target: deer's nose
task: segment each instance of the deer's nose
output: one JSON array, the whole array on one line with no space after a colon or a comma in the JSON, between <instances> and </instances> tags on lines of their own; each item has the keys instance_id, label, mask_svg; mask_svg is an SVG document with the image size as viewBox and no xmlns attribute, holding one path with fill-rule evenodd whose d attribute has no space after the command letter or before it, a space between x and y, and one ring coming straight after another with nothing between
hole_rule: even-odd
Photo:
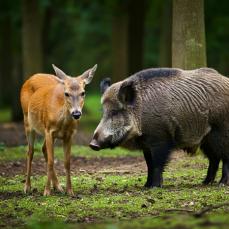
<instances>
[{"instance_id":1,"label":"deer's nose","mask_svg":"<svg viewBox=\"0 0 229 229\"><path fill-rule=\"evenodd\" d=\"M83 112L77 111L73 111L72 114L71 114L74 119L79 119L81 117L82 113Z\"/></svg>"}]
</instances>

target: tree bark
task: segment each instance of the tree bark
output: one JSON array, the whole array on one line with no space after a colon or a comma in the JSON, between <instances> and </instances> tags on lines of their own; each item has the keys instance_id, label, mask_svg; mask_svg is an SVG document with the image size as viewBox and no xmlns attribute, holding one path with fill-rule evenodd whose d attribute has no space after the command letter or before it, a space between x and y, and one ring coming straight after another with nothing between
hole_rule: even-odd
<instances>
[{"instance_id":1,"label":"tree bark","mask_svg":"<svg viewBox=\"0 0 229 229\"><path fill-rule=\"evenodd\" d=\"M205 35L204 12L204 0L173 0L173 17L172 40L172 66L185 69L194 69L200 67L206 66L206 54Z\"/></svg>"},{"instance_id":2,"label":"tree bark","mask_svg":"<svg viewBox=\"0 0 229 229\"><path fill-rule=\"evenodd\" d=\"M30 75L35 73L40 72L43 70L43 58L42 51L43 53L42 40L42 15L41 11L39 7L38 0L23 0L22 9L22 14L23 12L22 19L23 24L22 33L22 40L23 62L23 71L24 79L27 79Z\"/></svg>"}]
</instances>

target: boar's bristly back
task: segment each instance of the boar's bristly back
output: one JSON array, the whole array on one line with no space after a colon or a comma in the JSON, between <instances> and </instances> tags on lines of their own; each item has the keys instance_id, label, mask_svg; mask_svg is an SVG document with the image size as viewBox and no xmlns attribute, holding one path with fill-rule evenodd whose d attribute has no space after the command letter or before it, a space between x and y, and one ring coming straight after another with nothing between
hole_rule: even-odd
<instances>
[{"instance_id":1,"label":"boar's bristly back","mask_svg":"<svg viewBox=\"0 0 229 229\"><path fill-rule=\"evenodd\" d=\"M161 68L153 68L151 69L142 70L142 71L136 73L136 74L140 79L145 80L146 80L159 77L172 77L177 75L181 72L180 71L179 69Z\"/></svg>"}]
</instances>

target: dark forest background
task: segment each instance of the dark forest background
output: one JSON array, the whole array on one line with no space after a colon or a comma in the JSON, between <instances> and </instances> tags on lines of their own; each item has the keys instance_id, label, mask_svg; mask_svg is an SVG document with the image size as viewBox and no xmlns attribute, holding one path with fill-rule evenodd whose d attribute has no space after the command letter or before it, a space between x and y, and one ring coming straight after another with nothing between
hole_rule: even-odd
<instances>
[{"instance_id":1,"label":"dark forest background","mask_svg":"<svg viewBox=\"0 0 229 229\"><path fill-rule=\"evenodd\" d=\"M214 0L140 0L64 0L16 0L12 1L0 0L0 115L7 111L10 116L1 120L22 120L19 98L19 93L22 83L31 75L38 72L53 73L51 65L53 63L70 75L76 76L97 63L98 69L93 81L87 90L93 95L99 92L99 83L102 78L109 76L115 82L126 77L135 72L145 68L156 67L180 67L186 69L192 69L197 67L206 66L214 68L224 75L228 75L229 69L229 9L227 0L218 1Z\"/></svg>"}]
</instances>

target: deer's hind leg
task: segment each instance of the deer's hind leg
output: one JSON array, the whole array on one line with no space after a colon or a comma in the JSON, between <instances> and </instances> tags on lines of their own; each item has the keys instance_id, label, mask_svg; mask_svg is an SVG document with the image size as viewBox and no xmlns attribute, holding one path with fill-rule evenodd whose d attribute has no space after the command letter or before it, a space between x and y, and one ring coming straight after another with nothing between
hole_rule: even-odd
<instances>
[{"instance_id":1,"label":"deer's hind leg","mask_svg":"<svg viewBox=\"0 0 229 229\"><path fill-rule=\"evenodd\" d=\"M28 124L25 121L25 130L28 143L27 157L26 170L27 170L26 175L26 180L24 188L24 192L27 193L31 191L31 179L30 181L31 173L31 169L32 163L34 152L34 145L35 135L35 131L29 128Z\"/></svg>"},{"instance_id":2,"label":"deer's hind leg","mask_svg":"<svg viewBox=\"0 0 229 229\"><path fill-rule=\"evenodd\" d=\"M46 162L47 164L48 159L47 154L46 141L44 140L42 148L42 152Z\"/></svg>"},{"instance_id":3,"label":"deer's hind leg","mask_svg":"<svg viewBox=\"0 0 229 229\"><path fill-rule=\"evenodd\" d=\"M54 167L53 168L53 173L52 182L53 188L60 192L63 192L63 190L59 183ZM48 157L46 144L46 140L45 139L42 147L42 150L46 163L48 163Z\"/></svg>"}]
</instances>

